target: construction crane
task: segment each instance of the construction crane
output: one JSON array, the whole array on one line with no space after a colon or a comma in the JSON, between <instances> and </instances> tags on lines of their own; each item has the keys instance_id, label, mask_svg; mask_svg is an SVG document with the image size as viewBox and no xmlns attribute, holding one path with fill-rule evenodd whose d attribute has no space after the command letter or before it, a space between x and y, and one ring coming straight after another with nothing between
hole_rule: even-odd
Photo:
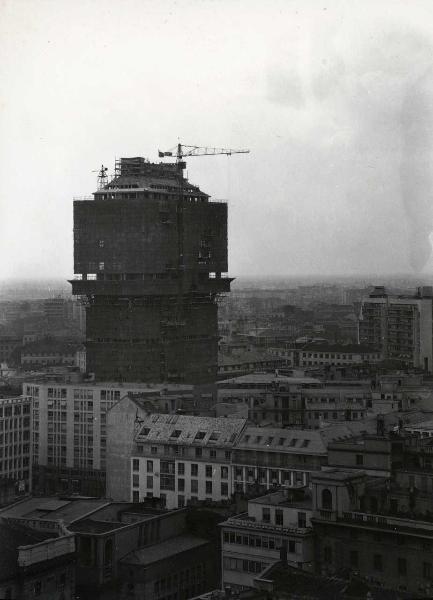
<instances>
[{"instance_id":1,"label":"construction crane","mask_svg":"<svg viewBox=\"0 0 433 600\"><path fill-rule=\"evenodd\" d=\"M226 155L231 156L232 154L249 153L250 149L233 149L209 147L202 147L191 145L186 145L179 143L175 147L167 151L162 151L158 150L158 154L159 158L170 157L176 157L177 170L178 176L178 190L179 188L177 211L178 239L178 270L180 274L184 268L183 257L183 206L184 184L183 170L187 167L184 158L188 157L205 156Z\"/></svg>"},{"instance_id":2,"label":"construction crane","mask_svg":"<svg viewBox=\"0 0 433 600\"><path fill-rule=\"evenodd\" d=\"M171 157L176 156L176 161L180 170L184 169L186 165L183 159L186 157L202 156L229 155L243 153L249 153L250 149L229 149L223 148L203 147L180 144L168 151L158 151L158 155L160 158L165 157Z\"/></svg>"}]
</instances>

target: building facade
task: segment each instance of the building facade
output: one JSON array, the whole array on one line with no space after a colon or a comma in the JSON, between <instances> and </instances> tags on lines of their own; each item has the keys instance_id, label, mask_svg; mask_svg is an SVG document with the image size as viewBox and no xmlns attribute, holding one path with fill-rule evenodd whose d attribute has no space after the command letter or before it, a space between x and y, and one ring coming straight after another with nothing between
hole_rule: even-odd
<instances>
[{"instance_id":1,"label":"building facade","mask_svg":"<svg viewBox=\"0 0 433 600\"><path fill-rule=\"evenodd\" d=\"M314 572L314 537L311 521L312 511L311 500L306 489L279 491L248 501L248 512L230 518L221 524L222 570L222 588L230 588L237 591L254 587L254 580L261 572L284 556L288 564L297 568Z\"/></svg>"},{"instance_id":2,"label":"building facade","mask_svg":"<svg viewBox=\"0 0 433 600\"><path fill-rule=\"evenodd\" d=\"M359 336L360 342L379 347L384 358L398 360L404 365L420 368L428 372L432 372L433 360L433 290L429 287L418 288L417 294L400 296L389 294L384 287L376 287L369 297L364 299L362 303L359 324Z\"/></svg>"},{"instance_id":3,"label":"building facade","mask_svg":"<svg viewBox=\"0 0 433 600\"><path fill-rule=\"evenodd\" d=\"M11 499L11 495L18 496L30 492L32 488L32 441L31 437L32 427L32 398L28 396L19 396L17 397L0 399L0 477L3 481L3 489L8 482L8 492L2 495L4 499Z\"/></svg>"},{"instance_id":4,"label":"building facade","mask_svg":"<svg viewBox=\"0 0 433 600\"><path fill-rule=\"evenodd\" d=\"M113 405L129 395L148 398L153 410L172 412L177 408L180 395L192 396L192 386L169 386L144 384L86 383L43 383L29 382L23 384L23 388L33 402L33 479L34 489L40 493L53 493L78 492L84 494L105 496L107 457L107 412Z\"/></svg>"},{"instance_id":5,"label":"building facade","mask_svg":"<svg viewBox=\"0 0 433 600\"><path fill-rule=\"evenodd\" d=\"M233 489L231 465L232 452L238 439L246 424L245 419L235 419L154 414L144 418L137 433L131 461L131 500L138 501L146 497L156 497L162 499L167 508L181 507L198 500L220 501L229 499Z\"/></svg>"},{"instance_id":6,"label":"building facade","mask_svg":"<svg viewBox=\"0 0 433 600\"><path fill-rule=\"evenodd\" d=\"M205 383L216 380L218 363L217 295L230 290L230 279L221 276L227 271L227 204L209 201L209 196L188 182L183 173L185 163L155 164L138 157L118 159L114 179L93 194L93 198L74 201L74 271L77 278L71 281L73 294L86 299L86 332L87 368L99 380Z\"/></svg>"}]
</instances>

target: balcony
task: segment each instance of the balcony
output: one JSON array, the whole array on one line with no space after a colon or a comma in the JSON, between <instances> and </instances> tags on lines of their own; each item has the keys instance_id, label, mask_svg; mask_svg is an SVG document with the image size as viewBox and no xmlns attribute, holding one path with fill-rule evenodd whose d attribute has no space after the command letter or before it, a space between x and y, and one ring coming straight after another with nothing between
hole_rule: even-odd
<instances>
[{"instance_id":1,"label":"balcony","mask_svg":"<svg viewBox=\"0 0 433 600\"><path fill-rule=\"evenodd\" d=\"M123 281L73 279L68 282L72 284L72 294L79 296L92 295L113 296L174 295L178 294L179 290L179 285L178 280L174 279L168 280L121 280ZM230 288L231 278L209 278L208 280L198 283L195 289L192 289L190 282L184 286L183 293L204 294L211 294L229 292Z\"/></svg>"},{"instance_id":2,"label":"balcony","mask_svg":"<svg viewBox=\"0 0 433 600\"><path fill-rule=\"evenodd\" d=\"M410 532L416 535L433 537L433 522L404 518L355 512L342 512L337 519L339 521L357 524L369 527L384 529L389 529L398 532Z\"/></svg>"}]
</instances>

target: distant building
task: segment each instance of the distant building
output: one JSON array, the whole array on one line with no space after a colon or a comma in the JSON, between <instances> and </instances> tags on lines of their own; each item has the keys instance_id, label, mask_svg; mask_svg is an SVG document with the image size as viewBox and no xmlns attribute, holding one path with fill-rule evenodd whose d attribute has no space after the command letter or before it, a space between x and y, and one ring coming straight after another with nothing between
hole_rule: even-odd
<instances>
[{"instance_id":1,"label":"distant building","mask_svg":"<svg viewBox=\"0 0 433 600\"><path fill-rule=\"evenodd\" d=\"M218 359L218 379L224 379L228 377L244 375L258 371L274 371L285 364L284 360L269 353L252 351L247 352L227 354L220 353Z\"/></svg>"},{"instance_id":2,"label":"distant building","mask_svg":"<svg viewBox=\"0 0 433 600\"><path fill-rule=\"evenodd\" d=\"M218 385L218 401L247 404L249 411L249 419L256 424L271 424L277 426L291 426L300 427L304 425L306 420L305 409L304 393L307 388L323 387L320 380L310 377L288 377L281 375L277 371L272 373L253 373L220 381Z\"/></svg>"},{"instance_id":3,"label":"distant building","mask_svg":"<svg viewBox=\"0 0 433 600\"><path fill-rule=\"evenodd\" d=\"M84 350L82 344L73 342L61 341L51 338L46 338L24 345L21 350L21 364L24 369L33 369L43 367L64 365L73 366L77 366L77 352Z\"/></svg>"},{"instance_id":4,"label":"distant building","mask_svg":"<svg viewBox=\"0 0 433 600\"><path fill-rule=\"evenodd\" d=\"M359 338L361 343L379 347L384 358L400 361L402 365L410 366L423 369L429 372L433 370L433 336L432 332L433 322L433 289L429 287L420 287L415 295L393 295L388 293L384 287L375 287L372 293L362 303L359 324Z\"/></svg>"},{"instance_id":5,"label":"distant building","mask_svg":"<svg viewBox=\"0 0 433 600\"><path fill-rule=\"evenodd\" d=\"M21 336L7 335L0 335L0 363L4 362L8 362L13 352L22 345L23 341Z\"/></svg>"},{"instance_id":6,"label":"distant building","mask_svg":"<svg viewBox=\"0 0 433 600\"><path fill-rule=\"evenodd\" d=\"M379 363L382 359L382 355L379 349L380 345L376 342L376 344L370 346L353 344L350 345L313 342L312 343L300 344L287 350L288 356L289 364L295 367L305 367L335 365L340 366L346 365L347 366L365 363Z\"/></svg>"},{"instance_id":7,"label":"distant building","mask_svg":"<svg viewBox=\"0 0 433 600\"><path fill-rule=\"evenodd\" d=\"M67 318L67 302L65 298L59 297L44 299L43 309L45 317L49 321L50 325L56 325L60 326L64 324L64 323Z\"/></svg>"}]
</instances>

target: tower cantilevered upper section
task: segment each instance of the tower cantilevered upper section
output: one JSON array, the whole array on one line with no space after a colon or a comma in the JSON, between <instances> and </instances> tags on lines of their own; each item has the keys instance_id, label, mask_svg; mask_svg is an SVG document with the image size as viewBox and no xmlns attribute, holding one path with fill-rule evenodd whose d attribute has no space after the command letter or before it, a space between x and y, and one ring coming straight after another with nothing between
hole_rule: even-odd
<instances>
[{"instance_id":1,"label":"tower cantilevered upper section","mask_svg":"<svg viewBox=\"0 0 433 600\"><path fill-rule=\"evenodd\" d=\"M77 278L71 281L73 293L86 299L86 338L88 371L95 373L96 379L158 382L163 381L195 383L208 383L216 380L218 335L216 298L218 294L229 292L231 279L220 276L227 271L227 203L209 201L209 196L188 182L179 163L151 163L141 157L123 158L116 161L115 177L92 195L94 199L74 200L74 272Z\"/></svg>"}]
</instances>

